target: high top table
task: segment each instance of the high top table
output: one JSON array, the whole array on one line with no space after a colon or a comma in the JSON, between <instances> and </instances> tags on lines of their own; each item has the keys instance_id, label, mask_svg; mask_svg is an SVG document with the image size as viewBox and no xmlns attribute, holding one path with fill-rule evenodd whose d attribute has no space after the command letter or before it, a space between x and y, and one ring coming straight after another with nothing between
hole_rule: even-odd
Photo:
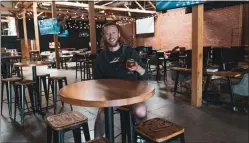
<instances>
[{"instance_id":1,"label":"high top table","mask_svg":"<svg viewBox=\"0 0 249 143\"><path fill-rule=\"evenodd\" d=\"M104 107L105 117L105 130L106 136L110 141L114 143L114 142L113 107L118 106L122 106L131 105L137 103L142 102L148 99L154 95L155 91L154 87L153 87L144 81L132 81L128 80L108 79L101 79L99 80L90 80L71 84L60 89L60 98L63 102L74 105L78 106L93 107Z\"/></svg>"}]
</instances>

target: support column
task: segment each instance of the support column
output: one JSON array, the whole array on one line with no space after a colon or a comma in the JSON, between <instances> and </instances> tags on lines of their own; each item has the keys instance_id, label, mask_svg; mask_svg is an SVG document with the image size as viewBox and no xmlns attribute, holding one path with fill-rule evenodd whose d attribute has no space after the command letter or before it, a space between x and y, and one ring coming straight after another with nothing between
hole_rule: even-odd
<instances>
[{"instance_id":1,"label":"support column","mask_svg":"<svg viewBox=\"0 0 249 143\"><path fill-rule=\"evenodd\" d=\"M17 38L19 38L19 25L18 27L19 24L17 16L15 16L15 20L16 28Z\"/></svg>"},{"instance_id":2,"label":"support column","mask_svg":"<svg viewBox=\"0 0 249 143\"><path fill-rule=\"evenodd\" d=\"M242 28L241 39L241 45L249 45L249 4L245 4L241 5L241 16L242 14L241 19L242 25L241 23Z\"/></svg>"},{"instance_id":3,"label":"support column","mask_svg":"<svg viewBox=\"0 0 249 143\"><path fill-rule=\"evenodd\" d=\"M88 2L89 6L89 15L90 31L90 39L91 45L90 49L91 47L92 62L93 62L92 65L93 63L92 68L93 75L95 78L95 67L96 63L95 65L96 59L96 31L95 20L95 16L94 1L90 1Z\"/></svg>"},{"instance_id":4,"label":"support column","mask_svg":"<svg viewBox=\"0 0 249 143\"><path fill-rule=\"evenodd\" d=\"M157 19L155 24L156 24L155 28L156 42L156 48L160 50L162 49L161 44L161 37L160 32L161 18L162 14L161 13L157 13Z\"/></svg>"},{"instance_id":5,"label":"support column","mask_svg":"<svg viewBox=\"0 0 249 143\"><path fill-rule=\"evenodd\" d=\"M136 24L135 19L132 23L133 39L133 48L136 48L136 44L137 46L136 41Z\"/></svg>"},{"instance_id":6,"label":"support column","mask_svg":"<svg viewBox=\"0 0 249 143\"><path fill-rule=\"evenodd\" d=\"M39 36L38 23L37 8L37 2L33 2L33 15L34 23L35 37L35 50L39 51L40 53L40 49Z\"/></svg>"},{"instance_id":7,"label":"support column","mask_svg":"<svg viewBox=\"0 0 249 143\"><path fill-rule=\"evenodd\" d=\"M29 58L29 51L30 49L29 48L27 35L27 31L26 18L26 11L24 8L24 11L22 13L23 20L23 24L24 38L24 47L23 45L21 50L22 56L22 58L26 59Z\"/></svg>"},{"instance_id":8,"label":"support column","mask_svg":"<svg viewBox=\"0 0 249 143\"><path fill-rule=\"evenodd\" d=\"M60 58L58 44L58 35L56 34L53 35L54 41L54 46L55 52L56 66L57 69L60 69ZM55 1L52 1L51 5L52 11L52 18L57 18L56 13L56 8Z\"/></svg>"},{"instance_id":9,"label":"support column","mask_svg":"<svg viewBox=\"0 0 249 143\"><path fill-rule=\"evenodd\" d=\"M202 105L202 88L203 68L203 28L204 6L202 3L201 5L197 5L192 7L192 91L191 104L194 106L198 107Z\"/></svg>"}]
</instances>

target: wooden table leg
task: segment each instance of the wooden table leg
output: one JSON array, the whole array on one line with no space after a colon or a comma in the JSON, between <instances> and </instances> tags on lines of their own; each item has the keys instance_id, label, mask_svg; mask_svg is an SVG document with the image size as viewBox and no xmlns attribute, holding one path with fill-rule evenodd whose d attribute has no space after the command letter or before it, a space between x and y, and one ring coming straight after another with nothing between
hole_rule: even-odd
<instances>
[{"instance_id":1,"label":"wooden table leg","mask_svg":"<svg viewBox=\"0 0 249 143\"><path fill-rule=\"evenodd\" d=\"M105 130L106 138L113 143L114 143L114 122L113 111L113 107L106 107L105 109L104 107L105 117Z\"/></svg>"}]
</instances>

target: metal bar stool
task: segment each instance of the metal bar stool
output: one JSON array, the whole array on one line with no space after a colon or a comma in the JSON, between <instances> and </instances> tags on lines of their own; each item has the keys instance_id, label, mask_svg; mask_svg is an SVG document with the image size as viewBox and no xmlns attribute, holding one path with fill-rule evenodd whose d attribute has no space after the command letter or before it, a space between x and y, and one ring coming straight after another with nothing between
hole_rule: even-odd
<instances>
[{"instance_id":1,"label":"metal bar stool","mask_svg":"<svg viewBox=\"0 0 249 143\"><path fill-rule=\"evenodd\" d=\"M67 79L66 77L56 76L51 76L53 77L49 77L49 87L51 86L52 91L53 95L53 100L54 110L54 114L56 114L57 104L57 98L58 94L57 90L58 86L57 88L57 83L59 84L59 88L60 90L63 86L63 81L65 85L69 85L67 83ZM70 105L71 111L73 110L71 103ZM64 102L61 101L63 108L64 106ZM48 94L50 89L51 88L48 88Z\"/></svg>"},{"instance_id":2,"label":"metal bar stool","mask_svg":"<svg viewBox=\"0 0 249 143\"><path fill-rule=\"evenodd\" d=\"M81 128L83 128L83 130L86 142L90 140L90 136L88 124L88 120L86 116L77 111L70 111L72 112L67 112L56 115L54 115L47 117L47 143L51 143L52 137L53 135L53 143L64 143L64 133L71 130L73 131L73 134L75 143L81 143Z\"/></svg>"},{"instance_id":3,"label":"metal bar stool","mask_svg":"<svg viewBox=\"0 0 249 143\"><path fill-rule=\"evenodd\" d=\"M134 134L135 139L133 140L137 141L137 136L140 136L141 138L154 143L165 143L171 141L171 140L180 138L181 142L181 143L185 143L184 134L184 128L179 125L176 124L168 121L164 119L158 118L154 118L149 120L140 122L140 123L135 126L135 136Z\"/></svg>"},{"instance_id":4,"label":"metal bar stool","mask_svg":"<svg viewBox=\"0 0 249 143\"><path fill-rule=\"evenodd\" d=\"M76 77L75 77L77 81L78 70L79 72L80 70L81 82L83 80L82 76L83 70L84 65L83 67L85 60L86 62L85 55L76 54L75 56L76 62Z\"/></svg>"},{"instance_id":5,"label":"metal bar stool","mask_svg":"<svg viewBox=\"0 0 249 143\"><path fill-rule=\"evenodd\" d=\"M42 94L42 85L44 90L45 95L44 93L46 100L46 105L47 103L46 108L47 112L48 111L49 95L48 88L47 79L49 79L50 75L51 74L39 74L41 75L37 75L36 78L37 78L36 80L38 83L37 82L38 86L38 93L39 99L43 99L41 98Z\"/></svg>"},{"instance_id":6,"label":"metal bar stool","mask_svg":"<svg viewBox=\"0 0 249 143\"><path fill-rule=\"evenodd\" d=\"M26 80L24 81L19 81L14 83L15 87L15 91L16 95L15 100L14 120L15 122L16 120L16 108L19 104L21 107L19 107L21 119L21 123L23 126L24 122L24 110L25 110L24 106L25 102L27 103L25 91L26 86L28 89L30 99L31 107L34 115L36 110L36 109L38 102L36 97L37 93L36 86L36 82L35 82L31 80ZM29 108L27 104L26 105L29 113ZM20 96L19 94L20 92ZM19 103L20 101L20 105Z\"/></svg>"},{"instance_id":7,"label":"metal bar stool","mask_svg":"<svg viewBox=\"0 0 249 143\"><path fill-rule=\"evenodd\" d=\"M1 79L2 83L1 88L1 116L2 114L2 110L4 101L6 101L6 99L3 99L4 85L6 86L7 100L8 107L10 119L12 115L12 87L14 83L14 82L21 81L21 78L17 77L11 77L9 78Z\"/></svg>"},{"instance_id":8,"label":"metal bar stool","mask_svg":"<svg viewBox=\"0 0 249 143\"><path fill-rule=\"evenodd\" d=\"M135 125L134 119L132 115L132 110L129 106L125 107L127 106L123 107L121 107L117 110L120 112L121 130L122 142L126 143L126 139L128 136L128 143L133 143L134 141L134 123Z\"/></svg>"}]
</instances>

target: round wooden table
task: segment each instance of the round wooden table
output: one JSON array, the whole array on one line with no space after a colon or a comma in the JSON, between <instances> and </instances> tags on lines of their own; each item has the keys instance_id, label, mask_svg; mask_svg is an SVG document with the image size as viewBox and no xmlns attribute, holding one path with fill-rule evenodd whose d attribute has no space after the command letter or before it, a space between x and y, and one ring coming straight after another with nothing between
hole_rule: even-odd
<instances>
[{"instance_id":1,"label":"round wooden table","mask_svg":"<svg viewBox=\"0 0 249 143\"><path fill-rule=\"evenodd\" d=\"M112 142L114 142L114 136L113 113L113 107L118 106L122 106L129 105L145 101L154 95L155 91L154 87L153 87L144 81L132 81L128 80L108 79L101 79L97 80L90 80L71 84L60 89L60 99L64 102L70 104L79 106L92 107L104 107L105 117L105 127L106 137Z\"/></svg>"}]
</instances>

